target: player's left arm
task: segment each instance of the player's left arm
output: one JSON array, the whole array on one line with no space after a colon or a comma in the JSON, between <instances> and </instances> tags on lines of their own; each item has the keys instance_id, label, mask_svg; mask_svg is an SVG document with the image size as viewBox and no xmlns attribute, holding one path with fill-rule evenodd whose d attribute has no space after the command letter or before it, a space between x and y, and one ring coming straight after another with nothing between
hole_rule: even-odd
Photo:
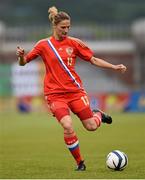
<instances>
[{"instance_id":1,"label":"player's left arm","mask_svg":"<svg viewBox=\"0 0 145 180\"><path fill-rule=\"evenodd\" d=\"M93 56L90 60L91 63L99 67L113 69L114 70L121 71L119 72L124 73L127 69L127 67L125 65L121 64L119 64L115 65L105 61L99 58L97 58Z\"/></svg>"}]
</instances>

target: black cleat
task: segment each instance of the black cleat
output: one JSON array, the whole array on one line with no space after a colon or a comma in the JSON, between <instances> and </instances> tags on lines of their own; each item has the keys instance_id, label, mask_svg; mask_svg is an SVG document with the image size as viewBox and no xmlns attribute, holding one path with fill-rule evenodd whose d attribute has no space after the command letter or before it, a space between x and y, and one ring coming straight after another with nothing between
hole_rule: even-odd
<instances>
[{"instance_id":1,"label":"black cleat","mask_svg":"<svg viewBox=\"0 0 145 180\"><path fill-rule=\"evenodd\" d=\"M111 124L112 122L112 117L106 114L102 111L98 109L93 110L94 113L100 112L102 116L102 122L104 123Z\"/></svg>"},{"instance_id":2,"label":"black cleat","mask_svg":"<svg viewBox=\"0 0 145 180\"><path fill-rule=\"evenodd\" d=\"M78 171L85 171L86 169L86 164L85 166L84 161L80 161L80 162L75 170Z\"/></svg>"}]
</instances>

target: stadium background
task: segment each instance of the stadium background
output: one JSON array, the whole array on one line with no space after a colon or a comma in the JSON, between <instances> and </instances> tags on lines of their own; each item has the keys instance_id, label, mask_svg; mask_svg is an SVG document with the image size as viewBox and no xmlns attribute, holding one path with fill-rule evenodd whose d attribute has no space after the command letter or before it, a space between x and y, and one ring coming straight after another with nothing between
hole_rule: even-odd
<instances>
[{"instance_id":1,"label":"stadium background","mask_svg":"<svg viewBox=\"0 0 145 180\"><path fill-rule=\"evenodd\" d=\"M15 0L1 0L0 3L0 160L0 178L85 178L145 178L144 163L144 139L145 135L143 130L145 121L145 22L145 0L75 0L71 1L65 0L30 0L21 1ZM70 35L80 38L90 46L94 51L96 56L104 59L115 64L122 63L126 65L128 69L125 74L120 74L109 70L96 68L89 64L78 59L76 69L83 81L90 98L92 108L98 107L107 112L112 114L115 121L114 125L111 129L103 127L106 130L93 135L85 134L81 129L80 124L75 122L81 140L84 152L91 159L89 163L91 168L84 176L75 174L65 175L67 170L70 171L69 167L72 167L71 160L68 162L66 157L62 153L66 154L62 140L62 133L56 124L56 121L51 121L52 117L47 115L47 108L43 96L43 79L45 71L44 66L40 58L24 67L18 66L15 52L17 45L24 47L27 53L39 39L47 37L51 34L50 25L48 21L47 8L53 5L71 14L72 20L72 27ZM109 174L109 172L104 170L104 154L108 153L110 149L115 147L125 151L129 156L131 160L130 167L124 174ZM54 144L53 139L56 139L61 145ZM93 140L94 135L97 140L97 147ZM98 153L92 153L91 148ZM91 143L86 147L85 143ZM62 170L59 169L62 162ZM54 134L52 137L47 133ZM98 170L94 171L97 165ZM109 136L109 141L105 139ZM51 146L54 150L51 150L49 142ZM56 148L60 152L55 152ZM96 164L92 161L95 159ZM63 168L66 168L63 173Z\"/></svg>"},{"instance_id":2,"label":"stadium background","mask_svg":"<svg viewBox=\"0 0 145 180\"><path fill-rule=\"evenodd\" d=\"M136 34L140 34L144 33L144 28L142 28L142 32L137 32L133 29L141 29L139 25L144 23L144 1L117 1L109 0L106 4L106 1L93 1L89 2L80 0L79 3L83 3L83 7L79 8L77 2L69 2L65 1L60 2L43 0L41 4L39 1L24 1L24 2L5 0L7 1L1 1L0 12L0 19L1 23L0 34L1 43L0 52L0 106L1 111L8 110L12 110L15 106L17 109L17 103L26 103L31 109L35 109L34 106L42 105L43 84L44 68L40 59L32 63L26 68L18 67L15 52L16 45L20 45L26 49L26 52L31 49L36 42L40 39L48 36L51 32L47 17L47 8L54 4L60 8L60 9L68 11L72 17L72 27L70 35L80 38L90 46L94 51L96 56L103 58L108 61L114 63L124 63L128 68L127 73L123 75L117 74L109 70L104 70L96 69L85 63L78 60L76 69L84 81L84 86L89 94L92 108L96 106L104 110L110 111L114 110L119 111L145 111L145 94L144 90L145 86L145 73L144 75L145 63L144 52L138 48L138 43L136 39ZM88 12L88 7L93 10L89 11Z\"/></svg>"}]
</instances>

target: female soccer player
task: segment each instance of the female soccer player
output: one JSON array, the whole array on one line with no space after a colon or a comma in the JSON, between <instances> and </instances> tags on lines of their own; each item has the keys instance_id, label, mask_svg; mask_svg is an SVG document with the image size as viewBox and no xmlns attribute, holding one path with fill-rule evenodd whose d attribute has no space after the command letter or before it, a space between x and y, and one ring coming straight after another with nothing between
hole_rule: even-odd
<instances>
[{"instance_id":1,"label":"female soccer player","mask_svg":"<svg viewBox=\"0 0 145 180\"><path fill-rule=\"evenodd\" d=\"M52 113L56 118L62 127L64 131L64 140L67 147L69 149L77 164L76 170L81 171L86 170L86 166L83 158L80 151L78 138L73 128L72 119L70 115L70 110L79 117L82 123L85 128L90 131L94 131L99 128L102 122L104 123L111 124L113 119L108 115L99 110L92 111L89 102L88 97L84 89L80 78L75 71L75 66L76 58L79 57L84 60L89 62L98 67L109 68L123 73L126 71L126 67L122 64L116 65L111 64L101 59L94 57L92 50L88 47L80 40L76 38L68 36L69 31L71 23L70 17L67 13L59 11L55 7L51 7L48 11L49 15L49 19L52 24L52 28L53 32L51 36L45 39L40 40L29 53L25 55L24 49L20 47L17 47L16 53L18 57L19 65L23 66L39 56L41 56L46 68L46 73L44 81L44 92L45 98L50 109Z\"/></svg>"}]
</instances>

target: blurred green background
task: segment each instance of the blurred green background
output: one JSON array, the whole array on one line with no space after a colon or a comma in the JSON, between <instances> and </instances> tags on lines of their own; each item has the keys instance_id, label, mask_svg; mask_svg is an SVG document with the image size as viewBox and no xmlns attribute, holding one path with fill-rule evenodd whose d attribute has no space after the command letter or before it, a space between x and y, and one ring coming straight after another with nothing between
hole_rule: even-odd
<instances>
[{"instance_id":1,"label":"blurred green background","mask_svg":"<svg viewBox=\"0 0 145 180\"><path fill-rule=\"evenodd\" d=\"M32 1L27 0L23 1L15 0L1 0L0 5L0 14L1 20L5 22L9 25L18 25L47 24L47 11L48 7L54 5L60 9L61 10L68 12L72 17L74 23L95 23L93 24L100 23L112 23L121 24L119 23L125 24L132 23L134 20L145 16L145 1L143 0L93 0L89 1L85 0L76 0L72 1L64 0L59 1L53 0L30 0Z\"/></svg>"}]
</instances>

